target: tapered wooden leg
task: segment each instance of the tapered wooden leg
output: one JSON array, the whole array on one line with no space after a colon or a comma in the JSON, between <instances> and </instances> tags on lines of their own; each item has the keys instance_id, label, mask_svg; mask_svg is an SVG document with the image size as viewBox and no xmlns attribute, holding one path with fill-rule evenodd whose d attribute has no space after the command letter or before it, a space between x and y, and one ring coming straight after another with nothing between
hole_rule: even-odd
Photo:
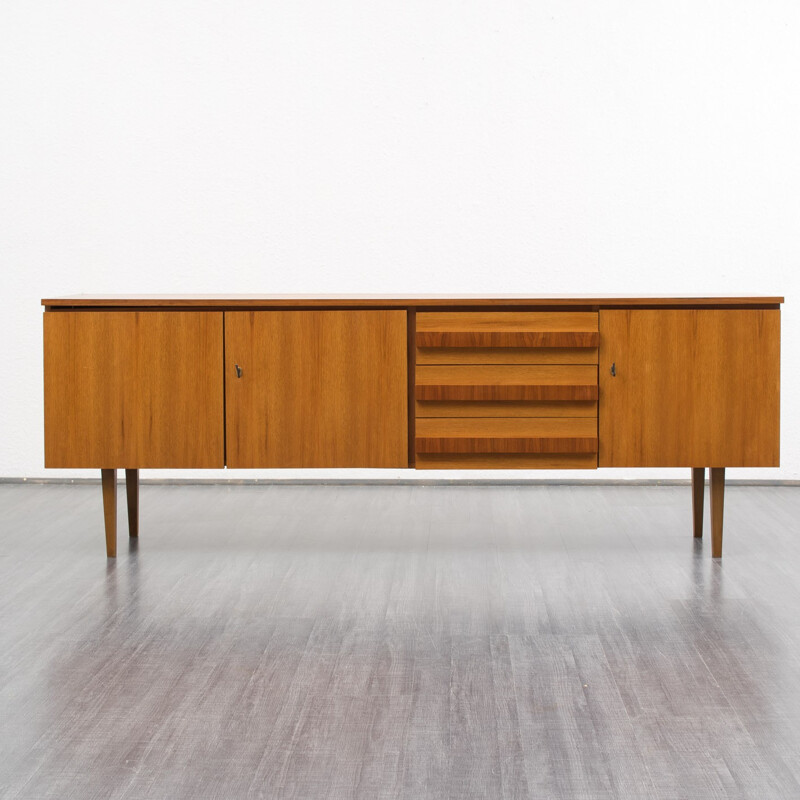
<instances>
[{"instance_id":1,"label":"tapered wooden leg","mask_svg":"<svg viewBox=\"0 0 800 800\"><path fill-rule=\"evenodd\" d=\"M704 504L704 496L705 468L692 468L692 497L693 519L693 534L695 538L701 538L703 534Z\"/></svg>"},{"instance_id":2,"label":"tapered wooden leg","mask_svg":"<svg viewBox=\"0 0 800 800\"><path fill-rule=\"evenodd\" d=\"M116 469L101 469L101 476L104 513L107 556L112 558L116 556L117 501L117 486Z\"/></svg>"},{"instance_id":3,"label":"tapered wooden leg","mask_svg":"<svg viewBox=\"0 0 800 800\"><path fill-rule=\"evenodd\" d=\"M129 535L131 537L138 537L139 509L139 469L125 469Z\"/></svg>"},{"instance_id":4,"label":"tapered wooden leg","mask_svg":"<svg viewBox=\"0 0 800 800\"><path fill-rule=\"evenodd\" d=\"M711 510L712 544L712 558L722 558L724 492L725 484L725 468L710 468Z\"/></svg>"}]
</instances>

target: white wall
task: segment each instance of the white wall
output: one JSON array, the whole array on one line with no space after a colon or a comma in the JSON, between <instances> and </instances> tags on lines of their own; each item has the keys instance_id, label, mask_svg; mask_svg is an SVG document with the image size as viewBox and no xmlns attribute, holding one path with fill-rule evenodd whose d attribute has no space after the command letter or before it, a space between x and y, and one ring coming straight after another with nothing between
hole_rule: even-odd
<instances>
[{"instance_id":1,"label":"white wall","mask_svg":"<svg viewBox=\"0 0 800 800\"><path fill-rule=\"evenodd\" d=\"M794 299L800 255L800 8L796 0L614 2L369 0L358 2L221 0L7 1L0 4L0 420L0 476L87 475L43 471L40 297L69 293L238 292L784 293L782 469L731 471L733 477L800 479L799 371L800 317ZM686 476L666 469L646 476ZM609 470L586 477L618 477Z\"/></svg>"}]
</instances>

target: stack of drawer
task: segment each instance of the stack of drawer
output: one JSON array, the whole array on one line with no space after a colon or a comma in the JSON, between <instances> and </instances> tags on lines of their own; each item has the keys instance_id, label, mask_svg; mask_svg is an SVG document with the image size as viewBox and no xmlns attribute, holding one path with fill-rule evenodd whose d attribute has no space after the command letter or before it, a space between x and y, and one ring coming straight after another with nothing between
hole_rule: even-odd
<instances>
[{"instance_id":1,"label":"stack of drawer","mask_svg":"<svg viewBox=\"0 0 800 800\"><path fill-rule=\"evenodd\" d=\"M492 312L419 312L416 316L415 427L416 468L596 468L597 462L598 352L599 338L597 312Z\"/></svg>"}]
</instances>

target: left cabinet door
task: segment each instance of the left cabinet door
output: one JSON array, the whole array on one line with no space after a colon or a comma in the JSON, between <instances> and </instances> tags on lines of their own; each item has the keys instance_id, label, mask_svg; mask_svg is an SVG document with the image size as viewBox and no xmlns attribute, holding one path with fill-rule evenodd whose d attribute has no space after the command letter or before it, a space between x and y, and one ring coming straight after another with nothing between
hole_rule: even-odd
<instances>
[{"instance_id":1,"label":"left cabinet door","mask_svg":"<svg viewBox=\"0 0 800 800\"><path fill-rule=\"evenodd\" d=\"M223 312L195 311L47 311L44 315L45 466L63 468L212 468L224 466Z\"/></svg>"},{"instance_id":2,"label":"left cabinet door","mask_svg":"<svg viewBox=\"0 0 800 800\"><path fill-rule=\"evenodd\" d=\"M402 310L225 311L227 460L228 468L404 468L408 466L407 345L406 312Z\"/></svg>"}]
</instances>

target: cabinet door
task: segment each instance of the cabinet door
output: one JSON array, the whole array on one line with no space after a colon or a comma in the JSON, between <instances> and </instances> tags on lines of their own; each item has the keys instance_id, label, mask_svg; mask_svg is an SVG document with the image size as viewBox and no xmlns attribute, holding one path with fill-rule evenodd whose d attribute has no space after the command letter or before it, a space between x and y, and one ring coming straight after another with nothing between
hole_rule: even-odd
<instances>
[{"instance_id":1,"label":"cabinet door","mask_svg":"<svg viewBox=\"0 0 800 800\"><path fill-rule=\"evenodd\" d=\"M45 467L80 468L168 468L220 467L224 466L223 352L223 312L181 311L51 311L44 316Z\"/></svg>"},{"instance_id":2,"label":"cabinet door","mask_svg":"<svg viewBox=\"0 0 800 800\"><path fill-rule=\"evenodd\" d=\"M355 311L269 311L225 312L227 466L252 468L379 467L405 468L408 462L407 407L408 403L406 311L359 310Z\"/></svg>"},{"instance_id":3,"label":"cabinet door","mask_svg":"<svg viewBox=\"0 0 800 800\"><path fill-rule=\"evenodd\" d=\"M609 310L600 312L599 466L604 467L665 466L680 467L779 466L779 388L780 310L731 310Z\"/></svg>"}]
</instances>

